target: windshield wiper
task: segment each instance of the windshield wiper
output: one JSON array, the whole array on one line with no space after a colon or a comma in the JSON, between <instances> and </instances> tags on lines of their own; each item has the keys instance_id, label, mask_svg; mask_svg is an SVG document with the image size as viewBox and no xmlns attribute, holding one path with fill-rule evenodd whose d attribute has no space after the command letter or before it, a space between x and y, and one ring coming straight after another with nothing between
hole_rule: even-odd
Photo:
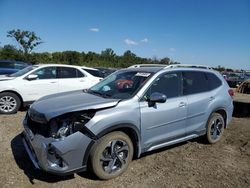
<instances>
[{"instance_id":1,"label":"windshield wiper","mask_svg":"<svg viewBox=\"0 0 250 188\"><path fill-rule=\"evenodd\" d=\"M109 98L112 96L110 94L102 93L97 91L89 90L88 89L88 93L100 96L105 98Z\"/></svg>"}]
</instances>

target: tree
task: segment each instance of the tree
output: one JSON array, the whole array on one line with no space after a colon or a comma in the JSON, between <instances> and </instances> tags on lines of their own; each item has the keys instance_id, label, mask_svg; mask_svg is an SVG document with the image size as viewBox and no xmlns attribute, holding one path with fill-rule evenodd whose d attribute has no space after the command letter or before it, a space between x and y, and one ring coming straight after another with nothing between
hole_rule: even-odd
<instances>
[{"instance_id":1,"label":"tree","mask_svg":"<svg viewBox=\"0 0 250 188\"><path fill-rule=\"evenodd\" d=\"M166 57L160 60L161 65L162 64L170 64L171 61L170 58Z\"/></svg>"},{"instance_id":2,"label":"tree","mask_svg":"<svg viewBox=\"0 0 250 188\"><path fill-rule=\"evenodd\" d=\"M110 48L107 48L107 49L101 52L101 57L105 60L110 61L114 61L114 60L116 56L115 52Z\"/></svg>"},{"instance_id":3,"label":"tree","mask_svg":"<svg viewBox=\"0 0 250 188\"><path fill-rule=\"evenodd\" d=\"M35 32L27 31L23 31L19 29L15 30L12 30L7 32L7 37L14 38L18 43L21 47L22 51L26 54L30 53L33 49L42 43L41 38L36 35Z\"/></svg>"},{"instance_id":4,"label":"tree","mask_svg":"<svg viewBox=\"0 0 250 188\"><path fill-rule=\"evenodd\" d=\"M0 59L15 60L21 60L21 61L25 60L22 53L18 50L14 47L16 46L10 45L4 45L4 47L0 49Z\"/></svg>"}]
</instances>

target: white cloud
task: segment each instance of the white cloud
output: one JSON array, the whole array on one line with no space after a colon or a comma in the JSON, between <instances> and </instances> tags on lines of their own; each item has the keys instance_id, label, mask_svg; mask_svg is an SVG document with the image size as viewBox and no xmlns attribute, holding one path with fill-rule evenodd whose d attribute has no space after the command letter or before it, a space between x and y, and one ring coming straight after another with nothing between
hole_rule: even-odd
<instances>
[{"instance_id":1,"label":"white cloud","mask_svg":"<svg viewBox=\"0 0 250 188\"><path fill-rule=\"evenodd\" d=\"M174 48L169 48L169 51L172 52L176 52L176 49Z\"/></svg>"},{"instance_id":2,"label":"white cloud","mask_svg":"<svg viewBox=\"0 0 250 188\"><path fill-rule=\"evenodd\" d=\"M138 45L138 43L137 42L127 38L127 39L124 40L124 42L128 45Z\"/></svg>"},{"instance_id":3,"label":"white cloud","mask_svg":"<svg viewBox=\"0 0 250 188\"><path fill-rule=\"evenodd\" d=\"M147 43L148 42L148 38L145 38L140 41L143 43Z\"/></svg>"},{"instance_id":4,"label":"white cloud","mask_svg":"<svg viewBox=\"0 0 250 188\"><path fill-rule=\"evenodd\" d=\"M99 28L90 28L89 30L92 32L99 32Z\"/></svg>"}]
</instances>

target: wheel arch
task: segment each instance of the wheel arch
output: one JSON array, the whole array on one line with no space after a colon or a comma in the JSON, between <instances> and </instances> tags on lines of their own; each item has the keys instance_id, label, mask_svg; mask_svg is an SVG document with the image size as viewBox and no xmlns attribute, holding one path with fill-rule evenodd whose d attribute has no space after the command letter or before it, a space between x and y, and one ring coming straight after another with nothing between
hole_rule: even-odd
<instances>
[{"instance_id":1,"label":"wheel arch","mask_svg":"<svg viewBox=\"0 0 250 188\"><path fill-rule=\"evenodd\" d=\"M221 114L224 120L225 125L224 128L227 128L227 113L225 109L223 108L218 108L214 110L210 115L211 117L211 114L216 113L220 114L220 116Z\"/></svg>"},{"instance_id":2,"label":"wheel arch","mask_svg":"<svg viewBox=\"0 0 250 188\"><path fill-rule=\"evenodd\" d=\"M135 125L129 123L119 124L109 127L109 128L102 131L96 135L98 139L107 134L116 131L120 131L128 135L131 140L133 144L134 150L134 158L138 158L140 156L141 152L140 142L141 140L139 135L140 131L139 130Z\"/></svg>"},{"instance_id":3,"label":"wheel arch","mask_svg":"<svg viewBox=\"0 0 250 188\"><path fill-rule=\"evenodd\" d=\"M19 97L21 104L21 108L23 105L23 99L21 95L17 92L12 90L3 90L5 91L1 91L0 93L5 93L6 92L13 93Z\"/></svg>"}]
</instances>

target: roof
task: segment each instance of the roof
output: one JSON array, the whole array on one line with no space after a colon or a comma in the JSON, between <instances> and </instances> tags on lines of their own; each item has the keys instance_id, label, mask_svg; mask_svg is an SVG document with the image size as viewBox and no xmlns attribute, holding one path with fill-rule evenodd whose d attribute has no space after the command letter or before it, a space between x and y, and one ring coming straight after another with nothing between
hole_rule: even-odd
<instances>
[{"instance_id":1,"label":"roof","mask_svg":"<svg viewBox=\"0 0 250 188\"><path fill-rule=\"evenodd\" d=\"M59 66L68 67L81 68L81 66L74 65L62 64L35 64L34 66L44 67L49 66Z\"/></svg>"},{"instance_id":2,"label":"roof","mask_svg":"<svg viewBox=\"0 0 250 188\"><path fill-rule=\"evenodd\" d=\"M155 73L163 69L165 67L140 67L132 68L134 67L130 67L126 69L122 69L125 70L133 70L143 72L151 72Z\"/></svg>"},{"instance_id":3,"label":"roof","mask_svg":"<svg viewBox=\"0 0 250 188\"><path fill-rule=\"evenodd\" d=\"M98 69L90 67L82 66L81 67L81 68L91 70L98 70Z\"/></svg>"},{"instance_id":4,"label":"roof","mask_svg":"<svg viewBox=\"0 0 250 188\"><path fill-rule=\"evenodd\" d=\"M204 68L206 70L214 70L210 67L205 65L185 64L172 64L168 65L160 64L136 64L138 65L134 65L127 68L130 69L135 69L139 71L156 72L157 72L164 69L180 69L191 70L189 69L196 70L203 70L204 72Z\"/></svg>"}]
</instances>

